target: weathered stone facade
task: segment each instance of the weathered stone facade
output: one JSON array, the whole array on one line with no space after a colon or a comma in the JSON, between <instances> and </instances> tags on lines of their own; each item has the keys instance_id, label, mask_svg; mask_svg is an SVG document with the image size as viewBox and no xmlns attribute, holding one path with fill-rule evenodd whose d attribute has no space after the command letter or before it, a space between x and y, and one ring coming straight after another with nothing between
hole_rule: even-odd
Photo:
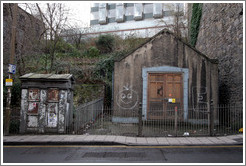
<instances>
[{"instance_id":1,"label":"weathered stone facade","mask_svg":"<svg viewBox=\"0 0 246 166\"><path fill-rule=\"evenodd\" d=\"M188 110L194 110L199 107L201 103L207 105L211 103L218 105L218 74L217 61L211 59L184 42L172 33L166 30L163 30L134 51L115 62L114 69L114 86L113 90L114 96L114 116L113 121L117 122L137 122L137 117L133 117L134 115L138 116L139 102L142 102L142 111L143 119L147 119L148 105L147 98L152 93L156 93L156 90L147 89L150 84L148 75L154 73L163 74L167 73L172 74L181 74L182 76L181 82L182 86L182 95L181 99L183 100L180 105L181 109L184 113L184 119L187 120ZM169 98L168 87L163 86L163 93L168 94L162 99Z\"/></svg>"},{"instance_id":2,"label":"weathered stone facade","mask_svg":"<svg viewBox=\"0 0 246 166\"><path fill-rule=\"evenodd\" d=\"M219 62L218 66L219 72L219 95L220 103L225 104L239 102L243 101L243 3L214 3L210 4L208 3L203 4L202 18L201 18L199 34L197 39L196 48L205 54L210 58L216 58Z\"/></svg>"}]
</instances>

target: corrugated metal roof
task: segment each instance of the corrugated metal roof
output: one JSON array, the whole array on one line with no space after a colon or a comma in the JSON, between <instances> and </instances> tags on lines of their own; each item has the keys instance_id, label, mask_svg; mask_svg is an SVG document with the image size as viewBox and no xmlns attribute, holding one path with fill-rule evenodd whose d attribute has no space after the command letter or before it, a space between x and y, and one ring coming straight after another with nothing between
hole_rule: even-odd
<instances>
[{"instance_id":1,"label":"corrugated metal roof","mask_svg":"<svg viewBox=\"0 0 246 166\"><path fill-rule=\"evenodd\" d=\"M68 80L73 77L72 74L39 74L33 73L29 73L27 74L26 74L20 77L20 79L58 79L56 80L61 79L66 79Z\"/></svg>"}]
</instances>

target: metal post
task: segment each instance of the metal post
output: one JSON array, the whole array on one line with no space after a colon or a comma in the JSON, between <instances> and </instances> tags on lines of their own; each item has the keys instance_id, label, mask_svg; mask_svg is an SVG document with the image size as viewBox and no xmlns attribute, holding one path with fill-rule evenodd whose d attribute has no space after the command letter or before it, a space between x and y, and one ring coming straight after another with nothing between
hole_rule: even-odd
<instances>
[{"instance_id":1,"label":"metal post","mask_svg":"<svg viewBox=\"0 0 246 166\"><path fill-rule=\"evenodd\" d=\"M208 132L209 136L211 136L211 113L209 101L207 105L208 119L208 130L209 134Z\"/></svg>"},{"instance_id":2,"label":"metal post","mask_svg":"<svg viewBox=\"0 0 246 166\"><path fill-rule=\"evenodd\" d=\"M214 114L213 103L211 103L211 106L209 103L210 111L210 125L211 123L210 128L210 136L213 136L214 134Z\"/></svg>"},{"instance_id":3,"label":"metal post","mask_svg":"<svg viewBox=\"0 0 246 166\"><path fill-rule=\"evenodd\" d=\"M139 105L138 118L139 122L138 123L138 137L141 137L142 135L143 126L142 117L142 104L140 101Z\"/></svg>"},{"instance_id":4,"label":"metal post","mask_svg":"<svg viewBox=\"0 0 246 166\"><path fill-rule=\"evenodd\" d=\"M17 14L18 4L16 3L15 2L13 8L13 12L12 29L11 43L10 50L10 58L9 62L10 64L14 64L15 48L15 40L16 32L17 18ZM11 112L11 87L7 87L8 91L6 107L5 125L4 132L5 135L9 135L10 118ZM12 75L13 74L9 73L9 79L12 79Z\"/></svg>"},{"instance_id":5,"label":"metal post","mask_svg":"<svg viewBox=\"0 0 246 166\"><path fill-rule=\"evenodd\" d=\"M177 124L178 122L177 123L178 118L178 114L176 113L178 113L177 106L175 108L175 136L177 136Z\"/></svg>"}]
</instances>

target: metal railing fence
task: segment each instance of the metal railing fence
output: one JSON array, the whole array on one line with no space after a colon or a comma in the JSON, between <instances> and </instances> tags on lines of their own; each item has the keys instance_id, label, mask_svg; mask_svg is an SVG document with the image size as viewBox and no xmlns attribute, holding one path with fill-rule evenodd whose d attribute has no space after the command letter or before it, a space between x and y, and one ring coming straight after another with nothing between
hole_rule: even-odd
<instances>
[{"instance_id":1,"label":"metal railing fence","mask_svg":"<svg viewBox=\"0 0 246 166\"><path fill-rule=\"evenodd\" d=\"M67 128L65 134L80 134L103 135L141 136L152 137L165 136L163 137L173 136L215 136L236 134L240 132L239 130L243 127L243 107L242 103L223 105L206 107L208 106L204 106L197 108L192 108L188 109L187 119L185 118L183 110L175 107L165 111L161 110L148 110L146 119L143 119L142 115L141 106L139 110L124 110L119 114L114 113L118 111L103 107L103 99L99 99L80 106L75 109L73 119L73 124L71 127ZM12 111L11 118L10 134L18 134L19 130L19 121L20 117L18 109ZM36 135L41 133L32 133Z\"/></svg>"}]
</instances>

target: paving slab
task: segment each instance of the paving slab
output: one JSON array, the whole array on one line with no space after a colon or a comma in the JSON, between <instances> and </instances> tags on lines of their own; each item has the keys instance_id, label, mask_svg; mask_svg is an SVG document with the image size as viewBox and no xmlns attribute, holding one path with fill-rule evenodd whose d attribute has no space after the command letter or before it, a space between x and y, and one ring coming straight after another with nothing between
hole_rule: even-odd
<instances>
[{"instance_id":1,"label":"paving slab","mask_svg":"<svg viewBox=\"0 0 246 166\"><path fill-rule=\"evenodd\" d=\"M146 138L142 137L138 137L136 138L137 142L136 144L141 145L146 145L147 143L147 142Z\"/></svg>"},{"instance_id":2,"label":"paving slab","mask_svg":"<svg viewBox=\"0 0 246 166\"><path fill-rule=\"evenodd\" d=\"M109 135L107 135L105 139L105 141L110 142L114 142L115 141L117 136Z\"/></svg>"},{"instance_id":3,"label":"paving slab","mask_svg":"<svg viewBox=\"0 0 246 166\"><path fill-rule=\"evenodd\" d=\"M157 145L158 143L158 142L155 137L147 137L146 140L147 140L147 144L150 145Z\"/></svg>"},{"instance_id":4,"label":"paving slab","mask_svg":"<svg viewBox=\"0 0 246 166\"><path fill-rule=\"evenodd\" d=\"M79 142L88 141L86 140L87 136L85 135L79 135L71 137L72 138L71 142ZM65 139L62 140L65 141ZM89 139L89 138L88 137L88 139ZM67 139L67 141L68 141L68 140Z\"/></svg>"},{"instance_id":5,"label":"paving slab","mask_svg":"<svg viewBox=\"0 0 246 166\"><path fill-rule=\"evenodd\" d=\"M217 139L219 139L225 143L227 144L230 143L237 143L237 141L230 139L226 137L217 137Z\"/></svg>"},{"instance_id":6,"label":"paving slab","mask_svg":"<svg viewBox=\"0 0 246 166\"><path fill-rule=\"evenodd\" d=\"M135 144L136 144L136 137L126 137L126 143Z\"/></svg>"},{"instance_id":7,"label":"paving slab","mask_svg":"<svg viewBox=\"0 0 246 166\"><path fill-rule=\"evenodd\" d=\"M21 137L19 136L4 136L3 139L4 137L3 141L16 141L20 140Z\"/></svg>"},{"instance_id":8,"label":"paving slab","mask_svg":"<svg viewBox=\"0 0 246 166\"><path fill-rule=\"evenodd\" d=\"M126 137L124 136L116 136L115 142L120 143L126 143Z\"/></svg>"},{"instance_id":9,"label":"paving slab","mask_svg":"<svg viewBox=\"0 0 246 166\"><path fill-rule=\"evenodd\" d=\"M96 135L85 135L84 141L94 141L94 140L96 137Z\"/></svg>"},{"instance_id":10,"label":"paving slab","mask_svg":"<svg viewBox=\"0 0 246 166\"><path fill-rule=\"evenodd\" d=\"M73 141L76 137L75 137L72 135L64 137L63 141L65 142L69 142Z\"/></svg>"},{"instance_id":11,"label":"paving slab","mask_svg":"<svg viewBox=\"0 0 246 166\"><path fill-rule=\"evenodd\" d=\"M214 145L237 144L243 144L243 135L226 136L212 137L130 137L126 136L104 135L20 135L18 136L3 136L3 140L5 144L14 144L18 145L23 144L30 144L35 143L42 144L53 144L51 143L58 144L77 144L75 143L83 144L83 143L87 144L100 143L113 144L117 144L140 145L167 145L165 146L172 145Z\"/></svg>"},{"instance_id":12,"label":"paving slab","mask_svg":"<svg viewBox=\"0 0 246 166\"><path fill-rule=\"evenodd\" d=\"M171 137L173 138L168 137L167 140L168 141L170 145L178 145L179 143L179 141L175 138Z\"/></svg>"},{"instance_id":13,"label":"paving slab","mask_svg":"<svg viewBox=\"0 0 246 166\"><path fill-rule=\"evenodd\" d=\"M175 139L180 142L179 143L179 144L184 145L188 145L192 144L191 140L190 142L188 138L182 138L180 137Z\"/></svg>"},{"instance_id":14,"label":"paving slab","mask_svg":"<svg viewBox=\"0 0 246 166\"><path fill-rule=\"evenodd\" d=\"M204 144L198 139L196 138L198 137L190 137L186 139L190 139L189 140L191 143L191 145L198 145L199 143L199 145L202 144Z\"/></svg>"},{"instance_id":15,"label":"paving slab","mask_svg":"<svg viewBox=\"0 0 246 166\"><path fill-rule=\"evenodd\" d=\"M203 139L208 140L214 143L215 144L223 144L224 142L220 139L219 139L216 137L206 137Z\"/></svg>"},{"instance_id":16,"label":"paving slab","mask_svg":"<svg viewBox=\"0 0 246 166\"><path fill-rule=\"evenodd\" d=\"M59 135L55 136L52 136L50 140L50 142L59 142L63 141L64 137L63 135Z\"/></svg>"},{"instance_id":17,"label":"paving slab","mask_svg":"<svg viewBox=\"0 0 246 166\"><path fill-rule=\"evenodd\" d=\"M168 141L167 142L167 138L163 137L158 137L160 138L156 138L157 141L159 145L170 145Z\"/></svg>"},{"instance_id":18,"label":"paving slab","mask_svg":"<svg viewBox=\"0 0 246 166\"><path fill-rule=\"evenodd\" d=\"M214 142L210 140L205 137L201 137L200 139L198 136L197 141L198 139L201 143L199 144L204 145L202 144L206 145L210 145L215 144Z\"/></svg>"},{"instance_id":19,"label":"paving slab","mask_svg":"<svg viewBox=\"0 0 246 166\"><path fill-rule=\"evenodd\" d=\"M95 137L94 141L98 141L103 142L105 140L106 136L107 135L99 135Z\"/></svg>"}]
</instances>

